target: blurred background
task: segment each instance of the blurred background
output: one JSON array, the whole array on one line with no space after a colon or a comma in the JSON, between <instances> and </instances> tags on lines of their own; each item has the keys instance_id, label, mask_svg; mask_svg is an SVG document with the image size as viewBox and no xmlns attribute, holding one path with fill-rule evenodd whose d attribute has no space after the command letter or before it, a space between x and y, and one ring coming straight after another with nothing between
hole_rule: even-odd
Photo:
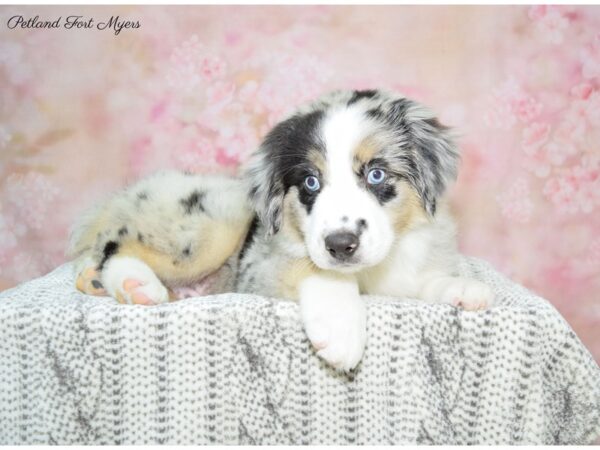
<instances>
[{"instance_id":1,"label":"blurred background","mask_svg":"<svg viewBox=\"0 0 600 450\"><path fill-rule=\"evenodd\" d=\"M458 182L450 193L459 224L461 251L490 261L497 269L552 302L600 362L600 7L427 6L343 7L288 6L282 7L226 6L148 7L144 6L68 7L2 7L0 14L0 290L46 273L65 261L64 252L70 224L86 207L143 175L168 167L197 172L235 172L268 129L301 103L334 88L387 88L429 104L443 122L459 130L463 161ZM113 16L140 23L140 29L124 29L117 35L109 29L8 29L7 20L16 15L50 21L76 14L99 23Z\"/></svg>"}]
</instances>

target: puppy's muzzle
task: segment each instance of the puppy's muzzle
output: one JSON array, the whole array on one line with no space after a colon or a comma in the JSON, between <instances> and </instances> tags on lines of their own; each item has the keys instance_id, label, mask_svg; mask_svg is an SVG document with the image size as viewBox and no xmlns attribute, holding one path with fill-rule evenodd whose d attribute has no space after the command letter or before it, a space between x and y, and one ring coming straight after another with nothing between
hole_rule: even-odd
<instances>
[{"instance_id":1,"label":"puppy's muzzle","mask_svg":"<svg viewBox=\"0 0 600 450\"><path fill-rule=\"evenodd\" d=\"M325 245L327 250L331 256L340 261L346 261L354 254L359 245L359 237L355 234L351 232L338 232L328 235L325 239Z\"/></svg>"}]
</instances>

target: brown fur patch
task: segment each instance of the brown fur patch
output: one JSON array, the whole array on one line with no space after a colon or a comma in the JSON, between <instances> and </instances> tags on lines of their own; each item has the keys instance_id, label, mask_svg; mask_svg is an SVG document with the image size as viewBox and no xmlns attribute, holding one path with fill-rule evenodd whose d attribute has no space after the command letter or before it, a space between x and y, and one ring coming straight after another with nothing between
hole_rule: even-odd
<instances>
[{"instance_id":1,"label":"brown fur patch","mask_svg":"<svg viewBox=\"0 0 600 450\"><path fill-rule=\"evenodd\" d=\"M307 257L303 258L290 260L289 264L281 273L279 291L282 297L294 300L298 300L299 296L298 288L300 283L309 276L319 273L321 270Z\"/></svg>"},{"instance_id":2,"label":"brown fur patch","mask_svg":"<svg viewBox=\"0 0 600 450\"><path fill-rule=\"evenodd\" d=\"M135 257L145 262L155 273L160 280L169 285L181 285L195 281L220 267L235 251L239 246L245 234L247 227L207 218L200 228L202 237L200 248L184 259L174 259L174 255L161 252L134 239L123 240L119 246L118 255Z\"/></svg>"},{"instance_id":3,"label":"brown fur patch","mask_svg":"<svg viewBox=\"0 0 600 450\"><path fill-rule=\"evenodd\" d=\"M399 201L390 203L387 207L392 209L392 218L395 231L399 234L403 233L407 231L418 224L429 222L429 217L427 213L423 208L422 203L418 194L410 184L404 181L401 181L396 184L401 194L397 197Z\"/></svg>"},{"instance_id":4,"label":"brown fur patch","mask_svg":"<svg viewBox=\"0 0 600 450\"><path fill-rule=\"evenodd\" d=\"M299 243L303 242L303 234L300 227L300 217L301 211L297 188L294 187L289 190L284 199L282 227L280 231L287 239L295 243Z\"/></svg>"},{"instance_id":5,"label":"brown fur patch","mask_svg":"<svg viewBox=\"0 0 600 450\"><path fill-rule=\"evenodd\" d=\"M327 166L325 158L322 152L317 150L310 150L307 155L308 161L318 169L323 179L326 178L327 173Z\"/></svg>"},{"instance_id":6,"label":"brown fur patch","mask_svg":"<svg viewBox=\"0 0 600 450\"><path fill-rule=\"evenodd\" d=\"M106 296L107 294L100 281L100 275L95 269L91 267L87 267L82 270L78 275L76 282L76 288L81 292L88 295L95 296ZM100 287L94 287L94 281L98 282Z\"/></svg>"},{"instance_id":7,"label":"brown fur patch","mask_svg":"<svg viewBox=\"0 0 600 450\"><path fill-rule=\"evenodd\" d=\"M117 291L115 295L116 298L118 302L122 304L126 304L128 303L124 298L121 292L119 291Z\"/></svg>"},{"instance_id":8,"label":"brown fur patch","mask_svg":"<svg viewBox=\"0 0 600 450\"><path fill-rule=\"evenodd\" d=\"M359 144L354 151L353 168L357 173L361 166L367 163L373 159L379 151L380 147L373 137L368 137Z\"/></svg>"}]
</instances>

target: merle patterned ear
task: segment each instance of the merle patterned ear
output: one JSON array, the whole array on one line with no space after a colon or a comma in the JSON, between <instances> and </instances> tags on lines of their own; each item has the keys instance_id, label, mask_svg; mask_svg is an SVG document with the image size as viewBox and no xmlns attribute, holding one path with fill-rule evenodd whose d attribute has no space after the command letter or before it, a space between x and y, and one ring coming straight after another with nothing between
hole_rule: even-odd
<instances>
[{"instance_id":1,"label":"merle patterned ear","mask_svg":"<svg viewBox=\"0 0 600 450\"><path fill-rule=\"evenodd\" d=\"M276 158L266 139L252 157L245 175L246 181L248 183L250 199L259 218L265 227L269 236L277 233L281 227L283 202L285 193L283 182L276 169Z\"/></svg>"},{"instance_id":2,"label":"merle patterned ear","mask_svg":"<svg viewBox=\"0 0 600 450\"><path fill-rule=\"evenodd\" d=\"M249 185L249 193L256 212L270 235L277 233L282 223L284 197L288 187L294 182L289 177L302 162L308 149L319 147L319 137L316 131L323 115L323 111L317 110L296 114L277 124L267 135L259 148L251 158L246 174L246 179Z\"/></svg>"},{"instance_id":3,"label":"merle patterned ear","mask_svg":"<svg viewBox=\"0 0 600 450\"><path fill-rule=\"evenodd\" d=\"M422 200L424 208L431 215L435 214L437 199L443 194L450 183L456 178L460 157L457 147L454 142L451 129L441 124L431 111L419 104L407 99L401 99L393 103L388 113L405 141L403 145L408 151L409 178Z\"/></svg>"}]
</instances>

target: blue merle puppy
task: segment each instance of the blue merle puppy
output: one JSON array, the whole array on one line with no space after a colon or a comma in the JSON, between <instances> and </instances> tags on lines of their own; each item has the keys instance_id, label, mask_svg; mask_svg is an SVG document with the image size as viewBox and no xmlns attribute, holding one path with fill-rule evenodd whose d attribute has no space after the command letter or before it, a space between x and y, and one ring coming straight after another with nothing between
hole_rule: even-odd
<instances>
[{"instance_id":1,"label":"blue merle puppy","mask_svg":"<svg viewBox=\"0 0 600 450\"><path fill-rule=\"evenodd\" d=\"M424 106L404 97L375 90L333 92L302 108L273 128L256 151L240 179L164 171L138 182L84 216L72 234L71 255L78 258L77 287L88 294L113 296L122 303L157 304L169 301L169 288L191 284L213 273L221 273L214 292L243 292L299 301L305 331L321 357L340 370L350 370L360 362L366 343L366 309L361 294L407 297L452 304L470 310L484 309L493 303L493 291L482 282L458 276L455 228L444 197L448 184L455 178L460 156L448 130Z\"/></svg>"}]
</instances>

